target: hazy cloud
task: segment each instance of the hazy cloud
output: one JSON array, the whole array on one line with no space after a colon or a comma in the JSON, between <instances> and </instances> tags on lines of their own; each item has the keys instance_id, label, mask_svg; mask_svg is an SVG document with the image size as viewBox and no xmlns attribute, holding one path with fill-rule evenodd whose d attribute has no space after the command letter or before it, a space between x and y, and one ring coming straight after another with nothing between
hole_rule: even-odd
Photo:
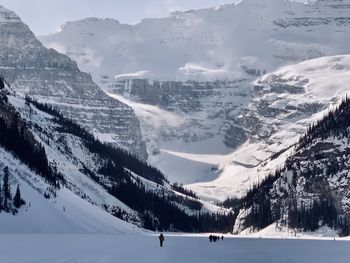
<instances>
[{"instance_id":1,"label":"hazy cloud","mask_svg":"<svg viewBox=\"0 0 350 263\"><path fill-rule=\"evenodd\" d=\"M98 0L100 1L92 0L0 0L1 5L16 12L31 28L37 35L55 32L67 21L71 21L89 17L99 17L103 18L108 17L116 19L124 23L138 23L142 18L149 17L163 17L176 10L185 10L202 8L215 6L219 6L223 4L232 3L238 0Z\"/></svg>"}]
</instances>

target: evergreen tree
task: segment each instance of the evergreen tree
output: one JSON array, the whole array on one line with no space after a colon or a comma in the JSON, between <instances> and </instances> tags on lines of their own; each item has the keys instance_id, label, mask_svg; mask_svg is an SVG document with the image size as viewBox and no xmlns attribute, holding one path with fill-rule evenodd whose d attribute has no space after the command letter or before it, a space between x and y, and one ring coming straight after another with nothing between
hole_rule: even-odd
<instances>
[{"instance_id":1,"label":"evergreen tree","mask_svg":"<svg viewBox=\"0 0 350 263\"><path fill-rule=\"evenodd\" d=\"M11 192L9 182L9 175L10 175L8 167L6 166L4 169L3 187L4 210L8 208L8 200L11 199Z\"/></svg>"},{"instance_id":2,"label":"evergreen tree","mask_svg":"<svg viewBox=\"0 0 350 263\"><path fill-rule=\"evenodd\" d=\"M0 212L1 212L3 208L2 203L3 205L3 198L2 191L1 182L0 185Z\"/></svg>"},{"instance_id":3,"label":"evergreen tree","mask_svg":"<svg viewBox=\"0 0 350 263\"><path fill-rule=\"evenodd\" d=\"M13 203L16 208L20 208L23 203L23 201L21 197L20 188L18 183L16 193L13 200Z\"/></svg>"}]
</instances>

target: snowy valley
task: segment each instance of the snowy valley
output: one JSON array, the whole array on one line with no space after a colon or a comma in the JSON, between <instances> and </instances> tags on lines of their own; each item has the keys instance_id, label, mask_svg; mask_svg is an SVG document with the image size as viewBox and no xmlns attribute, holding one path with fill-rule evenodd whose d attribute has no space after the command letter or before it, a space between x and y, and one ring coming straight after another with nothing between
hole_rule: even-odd
<instances>
[{"instance_id":1,"label":"snowy valley","mask_svg":"<svg viewBox=\"0 0 350 263\"><path fill-rule=\"evenodd\" d=\"M169 17L146 19L134 25L122 24L113 19L88 18L66 23L57 34L36 37L14 12L0 5L0 230L10 242L19 243L32 255L32 262L111 262L118 257L126 262L140 262L140 255L145 254L144 262L177 262L177 256L189 262L226 262L228 257L244 263L262 258L262 262L279 262L281 255L292 263L318 252L317 262L343 262L346 255L344 245L350 233L349 147L350 35L350 0L309 1L305 3L283 0L243 0L237 3L214 8L172 13ZM50 249L41 255L33 246L43 245L40 232L55 244L62 246L65 254L61 259ZM165 250L157 255L158 241L154 231L166 231ZM210 245L206 233L225 233L225 240ZM7 259L4 242L0 237L0 261ZM328 239L321 246L315 241L298 241L299 239ZM94 242L101 242L103 249L94 253ZM13 262L24 262L22 255L13 255ZM285 253L293 245L300 254ZM284 243L264 238L289 238ZM137 249L140 253L129 252L133 245ZM24 244L29 239L34 242L29 246ZM258 248L254 252L248 251L251 246ZM331 251L326 256L325 247ZM115 243L118 249L112 252Z\"/></svg>"},{"instance_id":2,"label":"snowy valley","mask_svg":"<svg viewBox=\"0 0 350 263\"><path fill-rule=\"evenodd\" d=\"M349 54L349 36L350 2L346 0L340 1L311 1L307 4L292 1L276 0L270 1L247 0L227 5L216 8L177 12L168 17L159 19L145 19L135 25L120 24L117 20L92 18L66 23L58 33L38 37L44 44L66 54L77 62L80 68L92 74L93 80L111 96L133 108L140 122L142 137L146 145L149 162L166 174L171 182L183 183L207 200L223 201L228 196L241 196L255 183L283 164L288 152L279 159L265 164L269 157L292 146L313 122L322 116L329 107L340 102L347 89L346 85L348 77L346 56L338 62L326 56ZM310 87L319 83L323 85L317 91ZM331 83L334 78L338 80L337 84ZM321 57L325 59L312 60Z\"/></svg>"}]
</instances>

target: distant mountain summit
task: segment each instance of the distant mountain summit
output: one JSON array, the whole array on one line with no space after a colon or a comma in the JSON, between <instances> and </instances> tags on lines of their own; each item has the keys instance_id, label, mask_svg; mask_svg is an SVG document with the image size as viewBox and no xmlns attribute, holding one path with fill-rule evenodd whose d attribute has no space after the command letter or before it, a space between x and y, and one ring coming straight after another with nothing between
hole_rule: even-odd
<instances>
[{"instance_id":1,"label":"distant mountain summit","mask_svg":"<svg viewBox=\"0 0 350 263\"><path fill-rule=\"evenodd\" d=\"M171 13L170 17L146 19L135 25L120 24L117 20L92 18L66 23L60 32L39 38L45 46L54 48L66 54L76 61L82 69L93 74L94 80L103 87L113 84L115 75L144 72L142 78L171 81L180 80L231 80L243 76L248 72L269 72L286 63L294 63L322 56L349 53L348 45L350 26L350 4L349 0L337 1L311 1L307 4L283 0L244 0L237 4L225 5L219 8L214 8Z\"/></svg>"},{"instance_id":2,"label":"distant mountain summit","mask_svg":"<svg viewBox=\"0 0 350 263\"><path fill-rule=\"evenodd\" d=\"M76 63L66 56L61 54L54 50L45 48L36 38L30 30L13 11L0 7L0 74L14 90L24 96L29 95L37 100L52 104L59 109L66 117L71 118L90 130L101 140L112 143L127 150L143 159L147 156L146 150L141 135L139 122L136 118L132 109L126 105L107 96L92 80L90 75L80 71Z\"/></svg>"}]
</instances>

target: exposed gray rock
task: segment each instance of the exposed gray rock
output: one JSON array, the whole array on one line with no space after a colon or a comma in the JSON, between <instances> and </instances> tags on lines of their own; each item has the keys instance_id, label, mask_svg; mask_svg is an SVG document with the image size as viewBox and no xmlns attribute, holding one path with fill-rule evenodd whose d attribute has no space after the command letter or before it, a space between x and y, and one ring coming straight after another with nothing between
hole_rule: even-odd
<instances>
[{"instance_id":1,"label":"exposed gray rock","mask_svg":"<svg viewBox=\"0 0 350 263\"><path fill-rule=\"evenodd\" d=\"M124 104L107 96L92 80L90 75L80 71L74 61L52 49L46 49L36 38L27 26L12 12L0 6L0 73L13 88L23 95L28 95L40 101L49 103L59 108L64 115L73 119L91 131L102 140L112 143L136 155L145 160L147 156L145 145L142 139L139 122L131 108Z\"/></svg>"},{"instance_id":2,"label":"exposed gray rock","mask_svg":"<svg viewBox=\"0 0 350 263\"><path fill-rule=\"evenodd\" d=\"M165 140L180 139L186 142L193 142L210 139L216 136L221 136L224 143L228 146L234 148L238 146L246 140L246 138L244 130L233 125L230 116L236 114L238 110L242 105L246 105L251 97L251 93L247 81L249 80L200 82L196 81L152 81L145 79L124 79L118 80L109 88L110 92L121 95L133 101L157 106L161 108L174 113L181 117L184 121L181 127L171 128L160 134ZM239 131L239 136L235 133Z\"/></svg>"},{"instance_id":3,"label":"exposed gray rock","mask_svg":"<svg viewBox=\"0 0 350 263\"><path fill-rule=\"evenodd\" d=\"M224 143L228 146L234 148L241 144L242 143L247 140L248 137L247 134L243 128L235 125L231 125L229 129L227 131L224 139Z\"/></svg>"},{"instance_id":4,"label":"exposed gray rock","mask_svg":"<svg viewBox=\"0 0 350 263\"><path fill-rule=\"evenodd\" d=\"M315 1L315 3L310 2L309 15L304 17L300 16L294 16L294 12L290 17L284 19L280 18L275 20L274 23L276 25L283 28L294 27L306 27L331 25L340 26L346 26L350 25L350 19L348 11L350 10L350 3L346 0L334 0L326 1L320 0L322 1ZM327 9L332 11L328 17L318 17L317 15L320 10L327 10Z\"/></svg>"}]
</instances>

